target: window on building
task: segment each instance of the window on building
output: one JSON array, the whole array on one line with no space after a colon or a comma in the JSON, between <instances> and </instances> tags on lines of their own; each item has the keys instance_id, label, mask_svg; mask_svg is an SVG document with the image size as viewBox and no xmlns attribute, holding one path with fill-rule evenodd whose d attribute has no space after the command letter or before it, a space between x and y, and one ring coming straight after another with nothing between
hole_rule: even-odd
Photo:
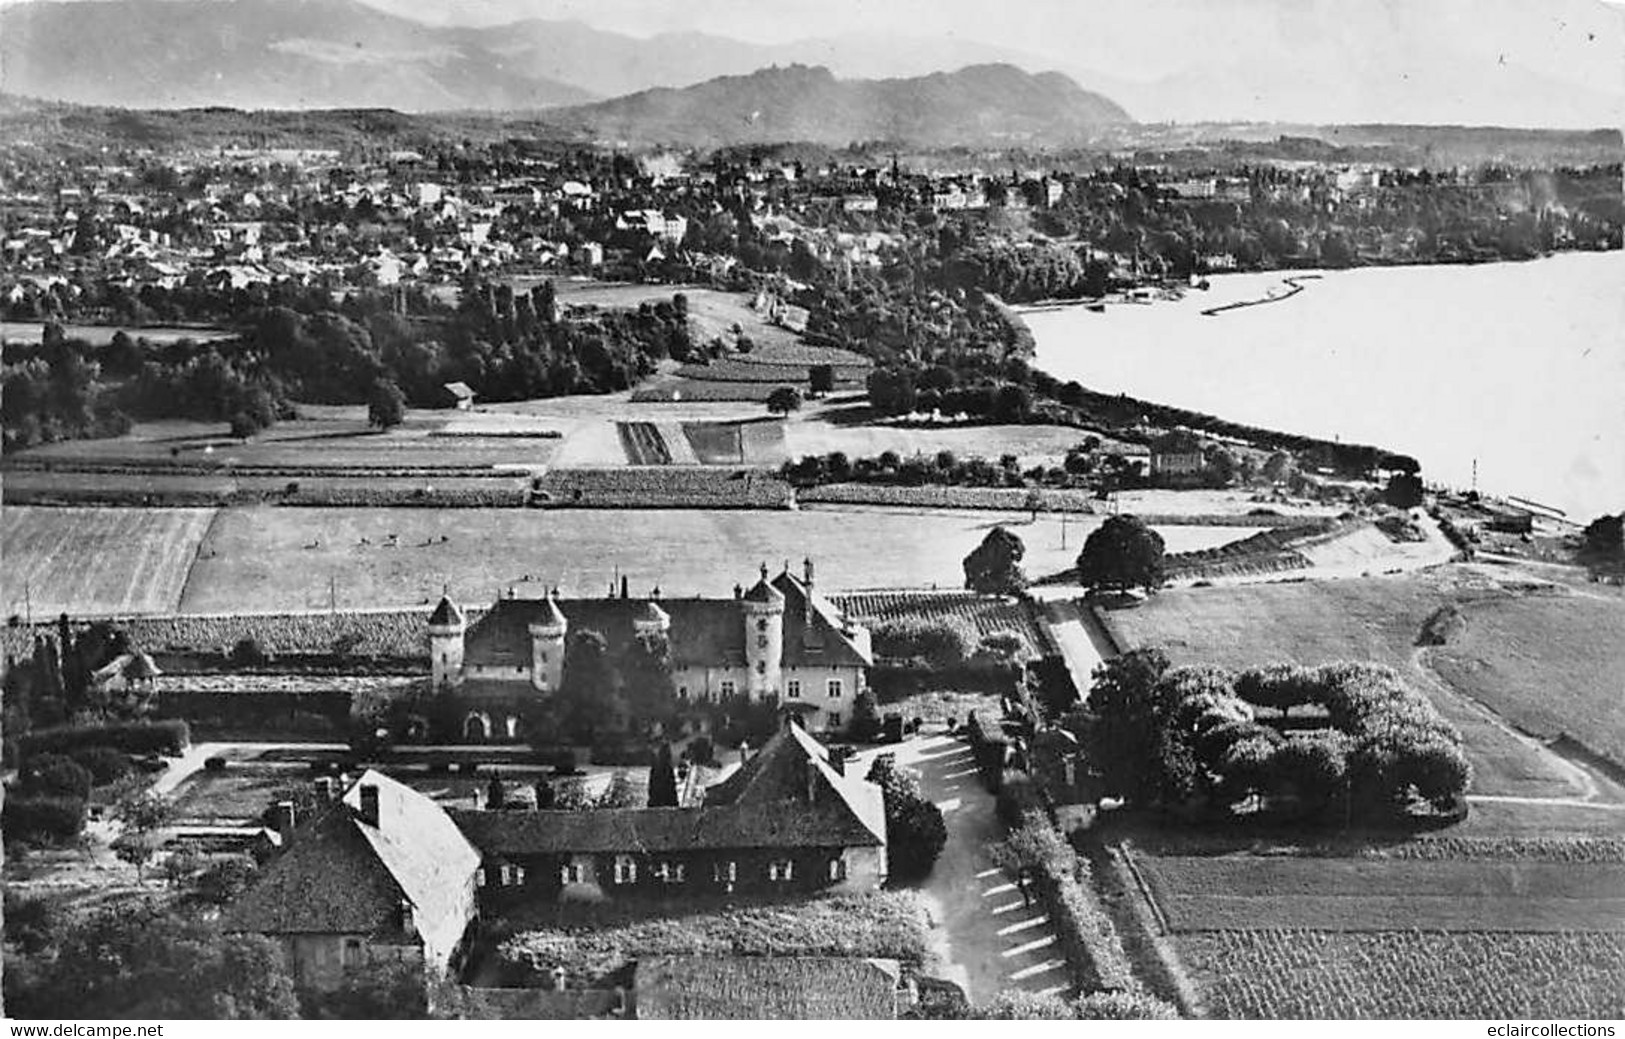
<instances>
[{"instance_id":1,"label":"window on building","mask_svg":"<svg viewBox=\"0 0 1625 1039\"><path fill-rule=\"evenodd\" d=\"M572 862L560 867L560 885L580 884L585 882L585 871L582 864Z\"/></svg>"},{"instance_id":2,"label":"window on building","mask_svg":"<svg viewBox=\"0 0 1625 1039\"><path fill-rule=\"evenodd\" d=\"M732 697L735 693L736 688L734 680L724 680L720 682L720 694L724 697Z\"/></svg>"},{"instance_id":3,"label":"window on building","mask_svg":"<svg viewBox=\"0 0 1625 1039\"><path fill-rule=\"evenodd\" d=\"M488 878L485 870L482 868L476 870L475 877L475 882L477 887L483 887L487 885Z\"/></svg>"},{"instance_id":4,"label":"window on building","mask_svg":"<svg viewBox=\"0 0 1625 1039\"><path fill-rule=\"evenodd\" d=\"M343 940L340 959L341 965L346 967L359 965L362 961L363 941L359 938L350 937Z\"/></svg>"},{"instance_id":5,"label":"window on building","mask_svg":"<svg viewBox=\"0 0 1625 1039\"><path fill-rule=\"evenodd\" d=\"M766 661L758 661L756 664L756 670L759 675L765 673L766 667Z\"/></svg>"},{"instance_id":6,"label":"window on building","mask_svg":"<svg viewBox=\"0 0 1625 1039\"><path fill-rule=\"evenodd\" d=\"M546 651L542 651L539 655L540 662L545 665L548 661L548 656Z\"/></svg>"},{"instance_id":7,"label":"window on building","mask_svg":"<svg viewBox=\"0 0 1625 1039\"><path fill-rule=\"evenodd\" d=\"M768 872L769 880L777 882L787 882L793 879L793 860L776 860L769 863Z\"/></svg>"},{"instance_id":8,"label":"window on building","mask_svg":"<svg viewBox=\"0 0 1625 1039\"><path fill-rule=\"evenodd\" d=\"M846 876L846 864L844 859L838 857L833 859L829 862L828 875L828 879L833 882L844 880Z\"/></svg>"},{"instance_id":9,"label":"window on building","mask_svg":"<svg viewBox=\"0 0 1625 1039\"><path fill-rule=\"evenodd\" d=\"M766 635L758 635L757 640L757 645L758 649L766 649L768 646L768 639Z\"/></svg>"},{"instance_id":10,"label":"window on building","mask_svg":"<svg viewBox=\"0 0 1625 1039\"><path fill-rule=\"evenodd\" d=\"M838 712L828 712L828 727L832 729L840 728L841 723L841 714Z\"/></svg>"},{"instance_id":11,"label":"window on building","mask_svg":"<svg viewBox=\"0 0 1625 1039\"><path fill-rule=\"evenodd\" d=\"M687 685L680 685L677 689L677 699L686 701L689 697L689 691Z\"/></svg>"},{"instance_id":12,"label":"window on building","mask_svg":"<svg viewBox=\"0 0 1625 1039\"><path fill-rule=\"evenodd\" d=\"M830 679L827 683L827 696L831 699L838 699L842 697L843 693L843 681L840 679Z\"/></svg>"},{"instance_id":13,"label":"window on building","mask_svg":"<svg viewBox=\"0 0 1625 1039\"><path fill-rule=\"evenodd\" d=\"M513 883L512 876L512 867L508 864L504 863L499 866L499 876L501 886L509 886Z\"/></svg>"},{"instance_id":14,"label":"window on building","mask_svg":"<svg viewBox=\"0 0 1625 1039\"><path fill-rule=\"evenodd\" d=\"M792 679L787 682L786 687L786 696L790 699L799 699L801 696L801 682L797 679Z\"/></svg>"},{"instance_id":15,"label":"window on building","mask_svg":"<svg viewBox=\"0 0 1625 1039\"><path fill-rule=\"evenodd\" d=\"M766 632L768 628L768 621L764 618L762 619L758 619L756 626L758 632Z\"/></svg>"},{"instance_id":16,"label":"window on building","mask_svg":"<svg viewBox=\"0 0 1625 1039\"><path fill-rule=\"evenodd\" d=\"M730 860L716 862L713 867L713 880L719 883L734 883L737 879L737 862Z\"/></svg>"},{"instance_id":17,"label":"window on building","mask_svg":"<svg viewBox=\"0 0 1625 1039\"><path fill-rule=\"evenodd\" d=\"M613 875L615 884L630 884L635 883L637 876L636 862L631 856L623 855L617 855L614 862Z\"/></svg>"},{"instance_id":18,"label":"window on building","mask_svg":"<svg viewBox=\"0 0 1625 1039\"><path fill-rule=\"evenodd\" d=\"M686 878L685 864L679 862L663 861L656 867L655 875L662 883L669 884L683 883Z\"/></svg>"},{"instance_id":19,"label":"window on building","mask_svg":"<svg viewBox=\"0 0 1625 1039\"><path fill-rule=\"evenodd\" d=\"M523 886L525 884L526 872L523 866L515 866L513 870L513 881L515 885Z\"/></svg>"}]
</instances>

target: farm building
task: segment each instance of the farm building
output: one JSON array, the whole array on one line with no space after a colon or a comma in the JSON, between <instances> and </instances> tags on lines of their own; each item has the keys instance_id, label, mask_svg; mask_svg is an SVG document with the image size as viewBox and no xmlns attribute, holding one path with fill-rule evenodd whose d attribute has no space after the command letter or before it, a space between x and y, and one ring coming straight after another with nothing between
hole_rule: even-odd
<instances>
[{"instance_id":1,"label":"farm building","mask_svg":"<svg viewBox=\"0 0 1625 1039\"><path fill-rule=\"evenodd\" d=\"M445 384L444 388L453 400L453 406L458 410L470 410L475 400L475 393L467 384L459 381Z\"/></svg>"},{"instance_id":2,"label":"farm building","mask_svg":"<svg viewBox=\"0 0 1625 1039\"><path fill-rule=\"evenodd\" d=\"M566 643L571 631L595 631L605 638L610 657L618 657L640 637L659 636L667 639L677 700L688 703L724 703L743 696L755 703L773 700L795 710L810 729L838 730L851 718L852 702L865 689L872 658L869 633L814 589L814 565L808 559L800 579L786 570L770 580L764 563L759 581L748 590L736 585L733 599L663 599L657 590L646 599L619 597L562 600L550 592L528 598L511 589L470 626L458 605L443 597L429 620L433 684L447 713L460 718L460 736L467 742L520 739L526 709L561 687Z\"/></svg>"},{"instance_id":3,"label":"farm building","mask_svg":"<svg viewBox=\"0 0 1625 1039\"><path fill-rule=\"evenodd\" d=\"M885 878L886 828L882 792L788 718L778 732L736 771L706 791L701 806L567 811L451 810L450 816L484 856L480 876L482 904L492 911L539 900L662 897L684 891L699 893L861 891L878 888Z\"/></svg>"},{"instance_id":4,"label":"farm building","mask_svg":"<svg viewBox=\"0 0 1625 1039\"><path fill-rule=\"evenodd\" d=\"M433 800L376 771L368 770L341 797L321 800L309 821L295 826L290 803L280 805L283 852L268 865L257 882L228 907L222 926L229 932L262 934L280 943L291 972L300 982L326 988L341 983L346 974L379 963L420 963L429 977L444 976L454 965L476 910L475 881L481 855Z\"/></svg>"}]
</instances>

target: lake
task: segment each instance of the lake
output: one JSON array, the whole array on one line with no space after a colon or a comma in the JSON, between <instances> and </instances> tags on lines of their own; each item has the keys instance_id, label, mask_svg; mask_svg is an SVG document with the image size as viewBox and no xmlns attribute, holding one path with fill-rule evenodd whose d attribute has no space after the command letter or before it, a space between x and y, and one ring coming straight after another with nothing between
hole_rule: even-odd
<instances>
[{"instance_id":1,"label":"lake","mask_svg":"<svg viewBox=\"0 0 1625 1039\"><path fill-rule=\"evenodd\" d=\"M1480 490L1520 496L1565 510L1579 523L1625 508L1625 252L1565 254L1524 263L1362 269L1322 273L1291 298L1205 317L1202 310L1286 290L1282 280L1303 272L1228 275L1176 302L1112 305L1100 314L1077 307L1023 311L1037 342L1037 367L1100 392L1121 392L1267 428L1372 444L1418 457L1427 481L1467 488L1477 459Z\"/></svg>"}]
</instances>

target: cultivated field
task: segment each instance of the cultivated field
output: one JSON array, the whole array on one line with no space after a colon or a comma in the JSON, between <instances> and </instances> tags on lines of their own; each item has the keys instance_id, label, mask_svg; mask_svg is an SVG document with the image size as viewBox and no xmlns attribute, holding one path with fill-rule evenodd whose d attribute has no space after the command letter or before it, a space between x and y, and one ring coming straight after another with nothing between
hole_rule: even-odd
<instances>
[{"instance_id":1,"label":"cultivated field","mask_svg":"<svg viewBox=\"0 0 1625 1039\"><path fill-rule=\"evenodd\" d=\"M1197 984L1208 1016L1253 1019L1465 1019L1478 1020L1617 1019L1625 1015L1625 934L1572 932L1529 934L1452 933L1425 931L1369 932L1234 930L1180 936L1176 943L1182 960Z\"/></svg>"},{"instance_id":2,"label":"cultivated field","mask_svg":"<svg viewBox=\"0 0 1625 1039\"><path fill-rule=\"evenodd\" d=\"M876 621L957 617L967 622L978 635L984 636L1004 632L1016 634L1023 641L1023 655L1029 659L1050 655L1055 651L1028 606L1018 601L963 592L882 592L838 596L836 603L851 616L871 624Z\"/></svg>"},{"instance_id":3,"label":"cultivated field","mask_svg":"<svg viewBox=\"0 0 1625 1039\"><path fill-rule=\"evenodd\" d=\"M1625 931L1625 865L1616 863L1420 860L1243 855L1208 857L1134 855L1135 868L1146 881L1169 928L1176 932L1259 929L1344 931L1421 930L1502 932Z\"/></svg>"},{"instance_id":4,"label":"cultivated field","mask_svg":"<svg viewBox=\"0 0 1625 1039\"><path fill-rule=\"evenodd\" d=\"M1462 733L1474 771L1472 794L1581 799L1593 796L1594 786L1582 773L1530 739L1510 731L1504 721L1477 703L1491 660L1464 685L1440 681L1414 646L1423 621L1444 603L1520 599L1531 612L1551 611L1554 626L1575 605L1572 597L1540 593L1482 568L1453 566L1410 576L1166 590L1138 608L1107 612L1108 622L1128 645L1162 647L1176 664L1209 663L1240 669L1281 660L1311 665L1340 660L1372 660L1399 668ZM1573 665L1562 653L1532 644L1523 679L1537 673L1547 677L1521 694L1533 702L1553 675ZM1575 684L1573 696L1585 698L1587 687L1598 704L1590 716L1606 713L1618 698L1615 688ZM1499 689L1511 689L1510 680L1497 680Z\"/></svg>"},{"instance_id":5,"label":"cultivated field","mask_svg":"<svg viewBox=\"0 0 1625 1039\"><path fill-rule=\"evenodd\" d=\"M232 338L236 334L226 329L203 327L136 327L72 324L63 325L65 335L68 339L83 340L94 346L104 346L110 343L117 332L122 329L135 339L146 339L155 344L166 345L185 339L191 339L198 342L208 342ZM43 339L44 324L39 322L22 322L0 321L0 341L19 343L40 343Z\"/></svg>"},{"instance_id":6,"label":"cultivated field","mask_svg":"<svg viewBox=\"0 0 1625 1039\"><path fill-rule=\"evenodd\" d=\"M1428 652L1428 663L1448 682L1530 732L1546 737L1567 735L1625 768L1625 700L1621 684L1625 667L1625 596L1579 594L1560 599L1530 598L1478 603L1466 608L1467 626L1463 633L1446 646Z\"/></svg>"},{"instance_id":7,"label":"cultivated field","mask_svg":"<svg viewBox=\"0 0 1625 1039\"><path fill-rule=\"evenodd\" d=\"M445 585L474 604L528 575L559 585L566 594L592 595L604 590L618 571L641 593L658 584L668 596L727 594L735 581L749 583L759 561L797 565L805 555L817 559L820 586L827 591L873 588L961 588L961 561L995 524L1006 524L1027 543L1027 564L1034 573L1058 568L1076 554L1089 525L1068 523L1068 547L1062 550L1059 520L970 510L817 509L804 511L455 509L254 507L223 510L186 582L181 610L207 613L421 605L433 600ZM58 565L99 568L105 554L124 551L107 544L88 554L70 539L63 539ZM1236 535L1225 528L1181 527L1162 531L1172 544L1218 543Z\"/></svg>"},{"instance_id":8,"label":"cultivated field","mask_svg":"<svg viewBox=\"0 0 1625 1039\"><path fill-rule=\"evenodd\" d=\"M5 615L21 614L30 609L36 619L60 613L146 613L172 611L178 607L186 577L216 513L210 509L103 509L7 507L0 512L0 551L4 558Z\"/></svg>"},{"instance_id":9,"label":"cultivated field","mask_svg":"<svg viewBox=\"0 0 1625 1039\"><path fill-rule=\"evenodd\" d=\"M410 411L405 423L384 433L368 428L364 408L306 406L300 419L282 422L246 442L228 436L222 424L184 421L138 422L127 436L109 440L63 441L8 455L8 464L37 466L70 471L77 467L125 466L144 472L193 471L318 470L427 470L488 471L495 467L535 468L548 464L561 439L540 434L559 431L546 424L511 416L447 411Z\"/></svg>"}]
</instances>

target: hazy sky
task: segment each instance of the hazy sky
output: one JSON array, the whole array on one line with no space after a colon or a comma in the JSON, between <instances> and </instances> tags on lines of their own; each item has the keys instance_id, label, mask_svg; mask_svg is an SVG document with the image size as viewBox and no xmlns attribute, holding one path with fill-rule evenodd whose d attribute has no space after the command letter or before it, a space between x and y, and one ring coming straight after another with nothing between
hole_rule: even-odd
<instances>
[{"instance_id":1,"label":"hazy sky","mask_svg":"<svg viewBox=\"0 0 1625 1039\"><path fill-rule=\"evenodd\" d=\"M1131 113L1145 119L1262 118L1290 120L1455 122L1587 127L1625 125L1625 0L361 0L377 8L434 24L493 25L527 18L574 19L590 26L640 36L693 30L764 43L847 35L889 46L897 37L953 38L993 46L1030 70L1056 69L1125 102Z\"/></svg>"},{"instance_id":2,"label":"hazy sky","mask_svg":"<svg viewBox=\"0 0 1625 1039\"><path fill-rule=\"evenodd\" d=\"M1005 46L1052 58L1065 67L1089 67L1112 76L1144 80L1210 62L1216 53L1291 47L1315 48L1333 42L1377 49L1403 49L1444 44L1490 63L1513 62L1531 71L1610 92L1625 90L1625 7L1596 0L368 0L372 5L425 20L443 23L494 23L525 17L575 18L597 27L641 35L667 31L697 30L767 42L851 32L956 36Z\"/></svg>"}]
</instances>

